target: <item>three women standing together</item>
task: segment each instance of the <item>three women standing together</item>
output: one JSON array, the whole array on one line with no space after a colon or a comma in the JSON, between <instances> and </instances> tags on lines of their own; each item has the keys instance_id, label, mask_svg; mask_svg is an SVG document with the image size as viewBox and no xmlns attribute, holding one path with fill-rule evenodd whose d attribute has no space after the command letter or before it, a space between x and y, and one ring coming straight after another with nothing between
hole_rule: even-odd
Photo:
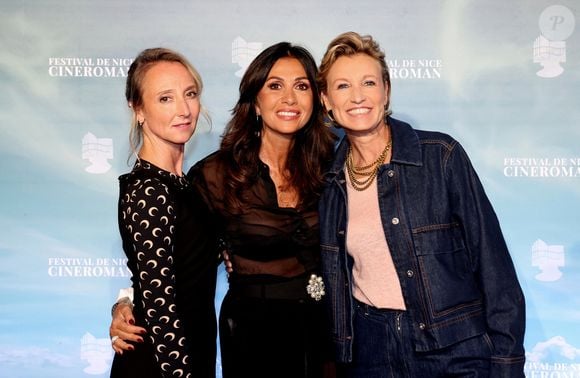
<instances>
[{"instance_id":1,"label":"three women standing together","mask_svg":"<svg viewBox=\"0 0 580 378\"><path fill-rule=\"evenodd\" d=\"M205 359L215 340L214 304L208 307L207 295L213 294L216 279L203 274L215 271L217 253L211 241L218 238L229 253L233 267L219 319L223 377L319 377L345 374L350 377L523 377L524 299L494 212L465 153L457 142L445 134L414 130L409 125L390 117L389 105L391 84L384 55L371 37L345 32L330 43L318 74L312 56L305 49L282 42L263 51L248 68L240 84L240 97L224 133L220 150L195 165L186 178L181 174L181 158L167 174L188 187L197 200L175 197L173 209L190 209L191 218L153 211L151 222L170 215L174 228L162 222L160 232L186 233L195 243L178 238L160 239L170 253L162 257L167 264L149 264L151 249L143 252L141 225L121 208L120 226L135 284L134 317L128 305L119 305L110 330L116 355L111 376L132 376L137 353L126 349L144 350L159 361L147 376L213 376L214 371L202 369L198 357ZM153 113L137 123L145 137L133 175L154 158L146 154ZM176 277L154 289L173 289L152 299L148 280L155 271ZM335 125L344 129L346 136L333 154L334 137L321 120L324 110ZM130 208L139 208L142 177L136 176L131 183L135 196ZM166 304L169 296L175 303L169 318L159 316L158 302ZM182 152L189 135L179 140L163 140ZM171 350L162 340L183 340L180 351ZM173 315L186 332L182 336L170 327ZM138 90L146 94L150 88L148 80L141 79ZM197 225L181 221L198 217ZM181 253L190 259L177 263ZM144 79L156 72L150 67ZM168 84L180 90L183 84Z\"/></svg>"}]
</instances>

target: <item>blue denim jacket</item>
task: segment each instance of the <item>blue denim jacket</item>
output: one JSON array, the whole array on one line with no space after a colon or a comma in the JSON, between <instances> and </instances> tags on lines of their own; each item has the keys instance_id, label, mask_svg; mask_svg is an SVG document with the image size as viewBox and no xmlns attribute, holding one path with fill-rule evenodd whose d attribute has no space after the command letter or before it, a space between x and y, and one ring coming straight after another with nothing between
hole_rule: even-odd
<instances>
[{"instance_id":1,"label":"blue denim jacket","mask_svg":"<svg viewBox=\"0 0 580 378\"><path fill-rule=\"evenodd\" d=\"M393 149L391 162L380 167L377 179L380 212L384 230L398 275L413 331L411 337L418 352L433 351L477 335L487 334L493 346L492 377L523 377L524 355L525 306L523 294L496 215L464 150L457 141L442 133L415 130L406 123L390 118L387 123L391 126ZM349 142L345 137L337 149L336 159L326 177L326 186L321 198L319 208L323 273L329 304L332 334L336 347L338 362L350 362L352 357L352 261L345 248L347 215L344 164Z\"/></svg>"}]
</instances>

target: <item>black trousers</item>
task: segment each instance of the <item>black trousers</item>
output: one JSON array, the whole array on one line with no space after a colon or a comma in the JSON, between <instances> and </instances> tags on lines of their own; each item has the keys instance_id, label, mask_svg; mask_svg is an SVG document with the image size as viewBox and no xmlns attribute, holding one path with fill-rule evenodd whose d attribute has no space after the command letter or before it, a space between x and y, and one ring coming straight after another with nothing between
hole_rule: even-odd
<instances>
[{"instance_id":1,"label":"black trousers","mask_svg":"<svg viewBox=\"0 0 580 378\"><path fill-rule=\"evenodd\" d=\"M223 301L220 314L220 338L223 378L266 378L317 378L334 376L333 366L331 362L330 342L327 324L322 303L309 298L301 299L274 299L243 295L238 291L230 289Z\"/></svg>"}]
</instances>

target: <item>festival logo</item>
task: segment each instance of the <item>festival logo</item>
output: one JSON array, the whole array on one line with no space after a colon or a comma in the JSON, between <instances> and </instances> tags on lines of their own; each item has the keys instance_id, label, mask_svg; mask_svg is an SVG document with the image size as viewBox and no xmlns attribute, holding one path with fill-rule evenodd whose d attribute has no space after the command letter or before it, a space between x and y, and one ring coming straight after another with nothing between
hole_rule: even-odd
<instances>
[{"instance_id":1,"label":"festival logo","mask_svg":"<svg viewBox=\"0 0 580 378\"><path fill-rule=\"evenodd\" d=\"M48 276L54 278L130 278L132 274L128 267L126 258L107 258L85 257L49 257L47 272Z\"/></svg>"},{"instance_id":2,"label":"festival logo","mask_svg":"<svg viewBox=\"0 0 580 378\"><path fill-rule=\"evenodd\" d=\"M92 375L100 375L106 373L111 364L113 351L111 347L111 341L107 338L102 338L98 339L88 332L81 338L80 355L81 360L86 360L89 365L82 370L87 374Z\"/></svg>"},{"instance_id":3,"label":"festival logo","mask_svg":"<svg viewBox=\"0 0 580 378\"><path fill-rule=\"evenodd\" d=\"M580 178L580 157L504 157L504 164L503 173L505 177L518 178Z\"/></svg>"},{"instance_id":4,"label":"festival logo","mask_svg":"<svg viewBox=\"0 0 580 378\"><path fill-rule=\"evenodd\" d=\"M72 57L50 57L48 60L48 74L52 77L80 77L103 78L108 78L127 77L129 67L133 60L129 58Z\"/></svg>"},{"instance_id":5,"label":"festival logo","mask_svg":"<svg viewBox=\"0 0 580 378\"><path fill-rule=\"evenodd\" d=\"M537 281L551 282L559 280L564 274L558 269L565 266L565 259L564 246L560 245L548 245L542 240L538 239L532 246L532 266L539 268L541 272L534 277Z\"/></svg>"},{"instance_id":6,"label":"festival logo","mask_svg":"<svg viewBox=\"0 0 580 378\"><path fill-rule=\"evenodd\" d=\"M564 70L560 63L566 63L566 44L565 40L573 33L575 26L575 19L573 14L567 7L559 5L554 5L546 8L539 17L539 26L541 35L536 38L533 45L533 63L539 63L543 68L536 73L537 76L545 78L553 78L559 76Z\"/></svg>"},{"instance_id":7,"label":"festival logo","mask_svg":"<svg viewBox=\"0 0 580 378\"><path fill-rule=\"evenodd\" d=\"M238 64L241 68L234 74L238 77L242 77L245 71L254 58L262 51L263 45L261 42L246 42L242 37L238 36L232 43L232 63Z\"/></svg>"},{"instance_id":8,"label":"festival logo","mask_svg":"<svg viewBox=\"0 0 580 378\"><path fill-rule=\"evenodd\" d=\"M107 160L109 159L113 159L113 140L110 138L98 138L93 134L89 132L82 138L82 159L87 160L92 164L84 169L86 172L94 174L104 174L110 170L111 166Z\"/></svg>"}]
</instances>

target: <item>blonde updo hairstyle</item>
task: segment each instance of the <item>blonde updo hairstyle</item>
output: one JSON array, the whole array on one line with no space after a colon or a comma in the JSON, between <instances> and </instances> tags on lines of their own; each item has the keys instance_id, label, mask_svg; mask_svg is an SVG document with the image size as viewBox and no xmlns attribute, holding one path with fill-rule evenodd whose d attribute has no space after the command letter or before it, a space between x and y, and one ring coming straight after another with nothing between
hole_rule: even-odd
<instances>
[{"instance_id":1,"label":"blonde updo hairstyle","mask_svg":"<svg viewBox=\"0 0 580 378\"><path fill-rule=\"evenodd\" d=\"M335 38L330 42L322 59L317 79L319 90L323 93L327 94L327 79L329 71L333 65L340 57L347 56L352 56L358 54L364 54L374 59L380 64L382 73L382 80L386 83L387 87L388 100L385 106L385 115L391 115L390 104L391 85L389 69L385 59L385 54L381 49L378 43L369 35L361 35L355 32L350 31L341 34Z\"/></svg>"},{"instance_id":2,"label":"blonde updo hairstyle","mask_svg":"<svg viewBox=\"0 0 580 378\"><path fill-rule=\"evenodd\" d=\"M131 127L129 136L131 149L136 156L143 139L143 132L142 125L138 121L136 111L143 106L143 81L149 69L159 62L174 62L182 64L192 76L197 90L198 96L201 96L203 88L203 83L200 75L193 65L181 54L170 49L164 48L150 48L142 51L134 60L129 68L126 83L125 94L127 102L132 111ZM205 108L201 105L201 113L210 125L211 121Z\"/></svg>"}]
</instances>

